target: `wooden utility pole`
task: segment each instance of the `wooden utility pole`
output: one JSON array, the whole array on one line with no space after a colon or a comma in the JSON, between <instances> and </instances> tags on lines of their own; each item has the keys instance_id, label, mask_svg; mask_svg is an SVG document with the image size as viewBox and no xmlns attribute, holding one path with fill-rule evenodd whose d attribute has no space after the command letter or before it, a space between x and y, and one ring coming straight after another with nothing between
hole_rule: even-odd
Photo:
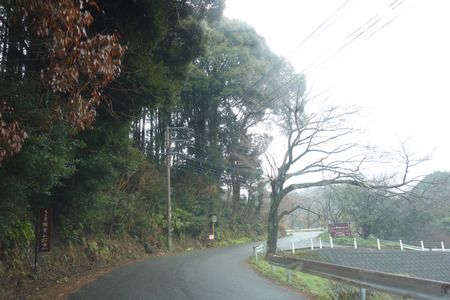
<instances>
[{"instance_id":1,"label":"wooden utility pole","mask_svg":"<svg viewBox=\"0 0 450 300\"><path fill-rule=\"evenodd\" d=\"M171 172L170 173L171 163L171 142L185 141L185 139L179 139L176 137L172 141L171 134L171 130L177 131L178 130L186 130L190 133L190 129L187 127L170 127L167 123L166 128L165 136L166 142L166 150L167 184L167 231L168 229L167 236L167 240L168 252L171 253L172 251L172 218L171 187L171 180L170 176Z\"/></svg>"},{"instance_id":2,"label":"wooden utility pole","mask_svg":"<svg viewBox=\"0 0 450 300\"><path fill-rule=\"evenodd\" d=\"M172 217L171 206L171 180L170 171L171 157L170 150L171 146L170 135L170 129L168 125L166 127L166 153L167 175L167 244L169 253L173 252L172 251L172 226L171 221Z\"/></svg>"}]
</instances>

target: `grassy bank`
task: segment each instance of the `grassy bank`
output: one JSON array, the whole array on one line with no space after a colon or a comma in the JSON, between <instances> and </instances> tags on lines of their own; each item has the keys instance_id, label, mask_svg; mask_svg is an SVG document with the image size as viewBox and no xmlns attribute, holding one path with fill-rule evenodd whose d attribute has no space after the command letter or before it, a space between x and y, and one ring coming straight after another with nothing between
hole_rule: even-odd
<instances>
[{"instance_id":1,"label":"grassy bank","mask_svg":"<svg viewBox=\"0 0 450 300\"><path fill-rule=\"evenodd\" d=\"M330 285L328 280L315 276L304 273L298 272L292 272L292 282L290 285L299 291L306 296L312 299L327 299L329 292ZM252 257L249 261L250 266L260 274L264 277L271 279L280 284L288 285L286 270L278 267L274 267L274 272L272 272L272 268L270 264L264 259L260 259L257 261Z\"/></svg>"},{"instance_id":2,"label":"grassy bank","mask_svg":"<svg viewBox=\"0 0 450 300\"><path fill-rule=\"evenodd\" d=\"M270 264L265 259L259 259L257 262L253 257L249 259L249 265L262 276L283 285L287 285L299 291L303 295L309 299L332 300L349 300L358 299L359 289L343 284L334 282L323 278L296 271L292 271L292 280L290 284L288 283L286 269L275 267L273 272ZM367 300L392 300L401 299L384 293L369 291L367 291Z\"/></svg>"}]
</instances>

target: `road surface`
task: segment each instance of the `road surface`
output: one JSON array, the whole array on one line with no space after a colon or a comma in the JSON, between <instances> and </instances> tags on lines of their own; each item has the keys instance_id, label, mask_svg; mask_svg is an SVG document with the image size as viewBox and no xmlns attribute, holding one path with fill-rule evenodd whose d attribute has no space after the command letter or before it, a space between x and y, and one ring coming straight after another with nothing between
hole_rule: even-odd
<instances>
[{"instance_id":1,"label":"road surface","mask_svg":"<svg viewBox=\"0 0 450 300\"><path fill-rule=\"evenodd\" d=\"M317 237L323 232L321 231L313 231L309 232L295 232L289 236L279 240L277 244L277 248L284 250L292 250L292 241L296 249L301 248L310 248L311 244L311 238L313 239L313 243L314 247L319 247L319 242ZM323 242L323 247L328 246L328 242Z\"/></svg>"},{"instance_id":2,"label":"road surface","mask_svg":"<svg viewBox=\"0 0 450 300\"><path fill-rule=\"evenodd\" d=\"M277 285L259 276L247 266L246 259L252 254L252 244L234 246L159 257L118 269L100 278L91 284L83 288L77 293L68 298L72 300L79 299L87 300L92 299L122 300L129 299L182 300L186 299L193 300L249 300L253 299L264 300L294 300L305 299L296 293L286 288ZM309 241L311 232L303 236L298 234L281 241L280 245L289 244L291 239L298 241L305 239Z\"/></svg>"}]
</instances>

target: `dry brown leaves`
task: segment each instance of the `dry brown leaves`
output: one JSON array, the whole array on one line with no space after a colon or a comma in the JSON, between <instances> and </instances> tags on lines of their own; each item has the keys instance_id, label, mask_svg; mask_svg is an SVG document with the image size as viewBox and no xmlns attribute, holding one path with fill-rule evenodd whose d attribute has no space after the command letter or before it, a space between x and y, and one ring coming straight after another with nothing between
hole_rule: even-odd
<instances>
[{"instance_id":1,"label":"dry brown leaves","mask_svg":"<svg viewBox=\"0 0 450 300\"><path fill-rule=\"evenodd\" d=\"M51 92L53 101L51 104L53 116L49 116L49 119L67 120L78 132L91 127L95 119L97 106L104 100L102 94L103 88L120 75L121 58L126 48L120 45L118 35L97 34L93 36L88 36L87 29L92 25L93 17L85 7L89 6L99 9L95 1L71 0L23 0L21 9L23 18L28 20L27 24L31 24L31 32L47 50L45 59L46 65L42 66L41 79ZM0 108L0 162L7 157L19 151L26 136L18 121L5 122L3 115L12 109L4 102Z\"/></svg>"}]
</instances>

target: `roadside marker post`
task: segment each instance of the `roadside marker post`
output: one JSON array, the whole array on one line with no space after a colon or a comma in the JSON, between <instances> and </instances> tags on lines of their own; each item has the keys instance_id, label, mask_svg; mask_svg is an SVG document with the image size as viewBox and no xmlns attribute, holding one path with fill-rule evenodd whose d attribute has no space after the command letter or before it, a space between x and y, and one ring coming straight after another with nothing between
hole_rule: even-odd
<instances>
[{"instance_id":1,"label":"roadside marker post","mask_svg":"<svg viewBox=\"0 0 450 300\"><path fill-rule=\"evenodd\" d=\"M216 215L214 215L211 217L212 229L212 240L215 245L215 224L217 221L218 220Z\"/></svg>"},{"instance_id":2,"label":"roadside marker post","mask_svg":"<svg viewBox=\"0 0 450 300\"><path fill-rule=\"evenodd\" d=\"M266 251L265 245L261 244L257 246L253 246L254 256L255 254L255 260L258 261L258 253L265 253Z\"/></svg>"},{"instance_id":3,"label":"roadside marker post","mask_svg":"<svg viewBox=\"0 0 450 300\"><path fill-rule=\"evenodd\" d=\"M366 300L366 289L361 287L360 289L359 298L361 300Z\"/></svg>"}]
</instances>

